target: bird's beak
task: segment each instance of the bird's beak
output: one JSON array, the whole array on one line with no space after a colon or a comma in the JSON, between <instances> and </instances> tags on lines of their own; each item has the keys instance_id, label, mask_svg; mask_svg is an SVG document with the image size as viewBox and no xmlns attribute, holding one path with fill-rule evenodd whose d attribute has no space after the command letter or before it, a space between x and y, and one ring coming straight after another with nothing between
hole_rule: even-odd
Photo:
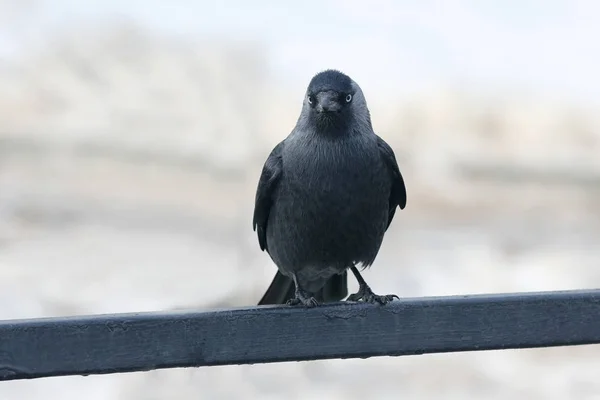
<instances>
[{"instance_id":1,"label":"bird's beak","mask_svg":"<svg viewBox=\"0 0 600 400\"><path fill-rule=\"evenodd\" d=\"M339 94L334 91L324 91L317 93L316 98L317 103L316 108L317 112L321 113L328 112L338 112L341 108L339 101Z\"/></svg>"}]
</instances>

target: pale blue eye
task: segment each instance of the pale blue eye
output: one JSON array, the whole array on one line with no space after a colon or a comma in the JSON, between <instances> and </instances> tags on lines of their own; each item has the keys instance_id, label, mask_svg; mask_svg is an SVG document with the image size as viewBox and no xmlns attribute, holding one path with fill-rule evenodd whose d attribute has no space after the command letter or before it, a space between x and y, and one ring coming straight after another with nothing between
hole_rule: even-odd
<instances>
[{"instance_id":1,"label":"pale blue eye","mask_svg":"<svg viewBox=\"0 0 600 400\"><path fill-rule=\"evenodd\" d=\"M353 95L349 94L345 97L347 98L345 99L347 103L351 102L352 98L352 96Z\"/></svg>"}]
</instances>

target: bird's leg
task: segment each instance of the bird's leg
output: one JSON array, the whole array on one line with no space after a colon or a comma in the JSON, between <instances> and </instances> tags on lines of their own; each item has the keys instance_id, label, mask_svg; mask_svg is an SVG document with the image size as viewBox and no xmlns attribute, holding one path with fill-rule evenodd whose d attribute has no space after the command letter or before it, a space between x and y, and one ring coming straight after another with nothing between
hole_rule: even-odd
<instances>
[{"instance_id":1,"label":"bird's leg","mask_svg":"<svg viewBox=\"0 0 600 400\"><path fill-rule=\"evenodd\" d=\"M301 288L299 284L297 279L296 274L292 274L295 286L295 298L289 299L285 304L293 306L299 305L303 305L307 307L314 307L320 305L317 301L312 295L312 294L305 290Z\"/></svg>"},{"instance_id":2,"label":"bird's leg","mask_svg":"<svg viewBox=\"0 0 600 400\"><path fill-rule=\"evenodd\" d=\"M358 292L350 295L347 299L347 301L357 301L362 300L369 303L374 303L376 302L383 305L391 301L395 298L399 298L398 296L393 294L383 295L376 295L367 284L364 279L359 272L354 264L350 267L359 284L359 288Z\"/></svg>"}]
</instances>

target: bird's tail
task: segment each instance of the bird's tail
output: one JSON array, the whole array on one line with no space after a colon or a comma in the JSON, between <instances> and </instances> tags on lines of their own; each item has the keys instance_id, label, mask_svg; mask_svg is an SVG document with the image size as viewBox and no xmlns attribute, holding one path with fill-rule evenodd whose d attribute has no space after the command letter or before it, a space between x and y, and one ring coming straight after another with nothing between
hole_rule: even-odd
<instances>
[{"instance_id":1,"label":"bird's tail","mask_svg":"<svg viewBox=\"0 0 600 400\"><path fill-rule=\"evenodd\" d=\"M257 305L268 305L285 304L288 300L295 298L295 286L292 279L282 274L278 271L273 280L260 301ZM314 294L315 298L318 302L331 302L343 300L348 295L347 278L347 272L345 271L341 274L332 276L318 292Z\"/></svg>"}]
</instances>

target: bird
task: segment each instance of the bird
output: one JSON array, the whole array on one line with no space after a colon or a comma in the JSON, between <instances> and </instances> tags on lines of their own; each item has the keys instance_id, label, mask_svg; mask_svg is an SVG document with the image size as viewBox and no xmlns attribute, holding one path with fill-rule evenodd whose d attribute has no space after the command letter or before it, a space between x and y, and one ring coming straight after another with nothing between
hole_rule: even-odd
<instances>
[{"instance_id":1,"label":"bird","mask_svg":"<svg viewBox=\"0 0 600 400\"><path fill-rule=\"evenodd\" d=\"M388 143L374 132L366 99L360 86L346 74L336 69L326 69L313 76L306 89L299 118L289 135L273 148L263 166L256 191L253 218L253 230L257 233L260 250L266 251L278 269L270 285L257 305L279 305L315 307L323 303L342 301L347 295L347 301L385 304L400 297L394 294L381 295L375 294L359 272L357 265L364 271L372 265L379 251L385 234L395 216L397 208L404 209L407 201L406 187L393 150ZM348 296L347 276L350 269L359 284L358 291Z\"/></svg>"}]
</instances>

